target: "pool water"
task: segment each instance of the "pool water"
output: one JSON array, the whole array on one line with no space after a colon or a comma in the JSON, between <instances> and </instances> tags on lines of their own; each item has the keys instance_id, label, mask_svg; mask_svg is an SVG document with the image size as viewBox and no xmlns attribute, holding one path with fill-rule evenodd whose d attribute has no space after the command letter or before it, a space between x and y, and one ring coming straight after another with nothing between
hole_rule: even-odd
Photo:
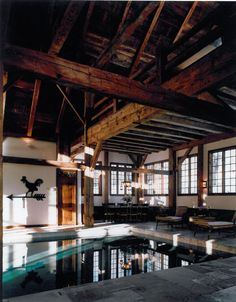
<instances>
[{"instance_id":1,"label":"pool water","mask_svg":"<svg viewBox=\"0 0 236 302\"><path fill-rule=\"evenodd\" d=\"M219 258L220 257L227 257L232 255L208 255L198 251L171 246L170 244L162 242L131 236L127 237L108 237L103 239L91 240L79 239L29 243L22 243L4 246L3 251L3 297L7 298L54 289L87 283L96 282L107 279L113 279L128 276L135 274L151 272L178 266L183 266Z\"/></svg>"}]
</instances>

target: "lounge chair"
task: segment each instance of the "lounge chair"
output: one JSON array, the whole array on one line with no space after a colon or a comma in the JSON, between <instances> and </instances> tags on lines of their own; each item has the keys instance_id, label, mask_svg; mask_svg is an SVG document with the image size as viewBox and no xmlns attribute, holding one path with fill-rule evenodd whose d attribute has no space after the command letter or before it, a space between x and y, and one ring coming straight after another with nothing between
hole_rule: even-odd
<instances>
[{"instance_id":1,"label":"lounge chair","mask_svg":"<svg viewBox=\"0 0 236 302\"><path fill-rule=\"evenodd\" d=\"M203 229L208 230L208 239L210 238L210 234L214 231L218 231L219 233L222 231L232 230L234 235L235 235L236 227L236 210L233 216L232 221L211 221L203 218L199 219L197 219L193 222L194 228L194 236L195 236L198 230Z\"/></svg>"},{"instance_id":2,"label":"lounge chair","mask_svg":"<svg viewBox=\"0 0 236 302\"><path fill-rule=\"evenodd\" d=\"M171 226L172 228L175 225L179 224L183 225L184 221L184 217L187 212L188 208L189 207L183 206L178 206L176 209L176 211L175 216L156 216L156 230L158 226L159 221L160 222L164 222Z\"/></svg>"}]
</instances>

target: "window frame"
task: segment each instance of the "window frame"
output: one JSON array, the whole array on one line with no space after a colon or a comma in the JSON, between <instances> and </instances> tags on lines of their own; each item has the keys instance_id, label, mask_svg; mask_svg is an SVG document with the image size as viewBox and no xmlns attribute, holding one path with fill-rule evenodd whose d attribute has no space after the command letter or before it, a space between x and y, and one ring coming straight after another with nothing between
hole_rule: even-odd
<instances>
[{"instance_id":1,"label":"window frame","mask_svg":"<svg viewBox=\"0 0 236 302\"><path fill-rule=\"evenodd\" d=\"M110 196L119 196L130 195L126 193L126 188L124 188L124 193L118 193L119 191L119 171L117 170L112 170L112 165L116 165L116 168L119 168L119 165L123 165L126 169L128 165L129 166L132 168L135 166L133 164L116 162L110 162ZM112 179L111 174L112 176L112 172L116 172L116 185L117 191L116 189L116 194L112 193ZM126 178L126 175L127 171L122 171L120 172L124 172L124 180L128 180ZM131 173L132 178L131 181L131 183L134 179L134 174L133 172L129 172L127 173ZM134 196L134 189L132 186L132 191L131 196Z\"/></svg>"},{"instance_id":2,"label":"window frame","mask_svg":"<svg viewBox=\"0 0 236 302\"><path fill-rule=\"evenodd\" d=\"M168 172L169 170L169 161L167 158L166 160L162 160L148 163L144 165L147 170L149 165L150 167L152 164L153 168L151 169L155 169L154 166L156 164L161 164L161 171L163 167L163 165L166 161L168 164ZM145 196L169 196L169 178L168 181L168 192L167 194L155 192L151 193L153 194L147 193L147 189L145 189ZM153 182L155 186L155 175L158 175L165 176L161 174L152 174L153 176ZM148 173L146 174L145 175L145 183L147 186L147 177ZM165 180L161 180L161 184L163 185L164 181ZM170 176L168 175L164 175L168 177ZM157 192L157 188L156 186L156 190ZM165 171L167 170L162 170ZM154 189L153 190L154 192Z\"/></svg>"},{"instance_id":3,"label":"window frame","mask_svg":"<svg viewBox=\"0 0 236 302\"><path fill-rule=\"evenodd\" d=\"M214 196L218 195L223 196L231 196L236 195L236 191L234 192L228 192L230 193L225 192L225 170L225 152L229 150L235 149L235 153L236 151L236 145L235 145L227 147L221 148L220 148L208 151L208 176L207 187L208 195ZM210 164L211 160L210 158L211 154L216 153L218 152L222 152L222 193L217 192L215 193L212 192L213 186L212 188L211 181L211 177L210 173L211 171Z\"/></svg>"},{"instance_id":4,"label":"window frame","mask_svg":"<svg viewBox=\"0 0 236 302\"><path fill-rule=\"evenodd\" d=\"M196 180L196 193L190 193L192 192L185 193L181 193L181 184L182 174L181 167L184 161L179 165L178 170L178 186L177 195L180 196L197 196L198 194L198 154L196 153L194 154L188 155L184 160L193 158L191 157L196 157L197 161L196 166L197 164L196 171L197 172L196 175L197 179ZM190 172L188 176L188 190L191 190L191 165L189 165L189 167L188 171ZM181 161L182 156L179 156L177 162L179 163L180 159Z\"/></svg>"}]
</instances>

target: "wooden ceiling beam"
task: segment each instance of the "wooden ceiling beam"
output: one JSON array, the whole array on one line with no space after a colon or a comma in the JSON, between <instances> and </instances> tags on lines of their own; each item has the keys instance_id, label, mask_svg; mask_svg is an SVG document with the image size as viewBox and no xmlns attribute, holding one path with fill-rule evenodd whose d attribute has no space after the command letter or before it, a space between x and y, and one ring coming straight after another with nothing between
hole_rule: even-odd
<instances>
[{"instance_id":1,"label":"wooden ceiling beam","mask_svg":"<svg viewBox=\"0 0 236 302\"><path fill-rule=\"evenodd\" d=\"M29 119L27 132L27 136L31 137L32 135L33 129L35 118L37 106L39 98L41 83L41 81L40 80L36 80L35 82L33 95Z\"/></svg>"},{"instance_id":2,"label":"wooden ceiling beam","mask_svg":"<svg viewBox=\"0 0 236 302\"><path fill-rule=\"evenodd\" d=\"M187 127L184 126L179 126L166 123L163 121L162 123L151 120L142 124L149 126L154 128L152 129L157 129L157 131L163 129L169 129L173 131L174 130L179 131L184 133L188 133L197 135L201 135L203 136L208 134L210 133L206 130L208 129L202 130L198 130Z\"/></svg>"},{"instance_id":3,"label":"wooden ceiling beam","mask_svg":"<svg viewBox=\"0 0 236 302\"><path fill-rule=\"evenodd\" d=\"M141 57L144 51L151 36L155 28L165 4L164 0L163 2L159 2L159 5L154 16L146 34L142 43L136 53L135 58L130 72L131 76L136 70L138 65L139 65Z\"/></svg>"},{"instance_id":4,"label":"wooden ceiling beam","mask_svg":"<svg viewBox=\"0 0 236 302\"><path fill-rule=\"evenodd\" d=\"M230 129L222 126L220 126L210 123L205 122L207 121L197 121L193 120L183 117L175 115L169 114L171 115L167 114L163 116L159 118L160 117L156 117L153 119L151 120L162 123L167 123L171 125L181 126L184 125L190 129L204 130L205 132L206 128L208 132L217 133L228 131Z\"/></svg>"},{"instance_id":5,"label":"wooden ceiling beam","mask_svg":"<svg viewBox=\"0 0 236 302\"><path fill-rule=\"evenodd\" d=\"M180 28L177 33L173 42L174 43L179 39L183 31L187 29L186 28L189 22L192 17L193 13L194 13L196 8L198 4L198 1L194 1L192 4L192 5L187 14Z\"/></svg>"},{"instance_id":6,"label":"wooden ceiling beam","mask_svg":"<svg viewBox=\"0 0 236 302\"><path fill-rule=\"evenodd\" d=\"M48 52L50 54L58 55L62 48L72 28L75 23L82 8L84 4L80 5L79 3L75 1L71 1L68 5L61 21L60 25L57 29L56 33L54 36L53 40L49 49ZM27 133L28 136L32 136L32 134L37 105L40 91L41 83L41 81L37 79L35 82L32 101L30 114ZM64 112L64 105L62 105L59 115L58 119L62 120L62 115ZM59 131L58 124L56 126L56 132L58 132Z\"/></svg>"},{"instance_id":7,"label":"wooden ceiling beam","mask_svg":"<svg viewBox=\"0 0 236 302\"><path fill-rule=\"evenodd\" d=\"M106 141L105 143L104 141L104 146L107 147L113 147L113 146L117 148L127 149L128 150L133 149L137 151L141 151L145 153L145 151L150 152L155 152L160 150L164 150L164 148L153 148L138 146L140 147L135 146L131 146L124 144L117 143L108 141Z\"/></svg>"},{"instance_id":8,"label":"wooden ceiling beam","mask_svg":"<svg viewBox=\"0 0 236 302\"><path fill-rule=\"evenodd\" d=\"M154 152L159 150L163 150L167 148L160 147L156 147L154 146L150 147L136 144L137 145L132 145L125 143L116 142L107 140L108 141L104 142L104 146L115 146L119 148L119 147L122 148L134 148L136 150L143 150L141 151L145 150L149 152L150 150L150 152Z\"/></svg>"},{"instance_id":9,"label":"wooden ceiling beam","mask_svg":"<svg viewBox=\"0 0 236 302\"><path fill-rule=\"evenodd\" d=\"M95 3L95 1L90 1L89 4L88 10L87 12L86 19L84 23L82 38L83 42L85 40L85 36L86 36L90 20L94 9Z\"/></svg>"},{"instance_id":10,"label":"wooden ceiling beam","mask_svg":"<svg viewBox=\"0 0 236 302\"><path fill-rule=\"evenodd\" d=\"M170 89L182 90L189 93L194 92L194 88L189 83L197 73L199 77L199 69L205 70L205 64L201 65L197 70L194 69L192 74L184 81L183 76L179 76L177 82L175 77L163 85L164 88L158 87L145 86L138 82L116 74L83 65L36 51L8 45L6 46L3 59L6 66L12 66L38 74L40 76L46 77L63 84L83 88L88 90L111 95L119 98L123 98L140 104L159 108L184 115L190 115L199 119L220 123L231 126L236 126L236 116L235 112L214 104L197 100L169 90ZM235 57L236 55L221 53L221 56L226 60ZM201 83L209 82L211 78L206 80L206 74L201 72ZM195 77L197 87L200 85L199 80ZM216 72L215 66L210 68L208 64L208 69L212 69ZM213 73L207 70L206 73Z\"/></svg>"},{"instance_id":11,"label":"wooden ceiling beam","mask_svg":"<svg viewBox=\"0 0 236 302\"><path fill-rule=\"evenodd\" d=\"M126 41L134 32L137 28L143 24L144 20L146 20L149 16L154 10L157 6L159 4L155 3L148 3L144 8L137 18L130 24L125 26L124 28L123 25L109 44L104 50L99 57L95 64L96 67L102 68L110 59L113 53L119 45Z\"/></svg>"},{"instance_id":12,"label":"wooden ceiling beam","mask_svg":"<svg viewBox=\"0 0 236 302\"><path fill-rule=\"evenodd\" d=\"M171 140L164 137L153 136L145 136L145 137L138 135L139 134L134 135L131 133L125 132L115 137L118 138L125 139L125 140L144 143L147 141L148 138L148 142L153 143L158 143L164 147L170 147L173 145L173 141L172 142ZM175 142L179 142L176 140L174 140ZM146 137L146 139L144 138ZM184 142L183 140L182 142Z\"/></svg>"},{"instance_id":13,"label":"wooden ceiling beam","mask_svg":"<svg viewBox=\"0 0 236 302\"><path fill-rule=\"evenodd\" d=\"M186 139L195 139L203 137L205 135L199 134L194 134L181 131L166 129L163 127L162 129L161 127L157 128L143 124L139 126L134 128L133 130L140 132L144 132L156 134L159 134L172 137L178 137Z\"/></svg>"},{"instance_id":14,"label":"wooden ceiling beam","mask_svg":"<svg viewBox=\"0 0 236 302\"><path fill-rule=\"evenodd\" d=\"M117 137L113 137L115 138L112 138L106 141L110 142L123 143L124 143L128 145L134 145L146 147L167 147L165 146L167 145L163 144L157 142L153 143L155 142L147 142L149 141L144 142L136 141Z\"/></svg>"},{"instance_id":15,"label":"wooden ceiling beam","mask_svg":"<svg viewBox=\"0 0 236 302\"><path fill-rule=\"evenodd\" d=\"M66 9L60 24L55 34L48 52L50 54L58 55L60 52L66 40L74 25L77 20L82 8L85 3L76 1L70 1Z\"/></svg>"},{"instance_id":16,"label":"wooden ceiling beam","mask_svg":"<svg viewBox=\"0 0 236 302\"><path fill-rule=\"evenodd\" d=\"M134 130L130 130L124 133L124 134L132 137L136 137L140 139L149 140L151 139L158 140L160 139L165 141L165 139L168 143L172 142L173 144L176 143L183 143L188 141L192 139L190 139L176 138L168 136L167 138L165 135L159 134L155 134L143 132L139 132ZM123 137L123 134L122 135Z\"/></svg>"},{"instance_id":17,"label":"wooden ceiling beam","mask_svg":"<svg viewBox=\"0 0 236 302\"><path fill-rule=\"evenodd\" d=\"M123 149L122 148L118 148L106 146L104 145L102 149L105 150L112 152L124 153L125 154L131 153L136 154L144 154L148 152L146 152L138 151L134 149L133 150L131 149L128 150L127 148ZM150 151L149 153L151 153Z\"/></svg>"},{"instance_id":18,"label":"wooden ceiling beam","mask_svg":"<svg viewBox=\"0 0 236 302\"><path fill-rule=\"evenodd\" d=\"M222 81L226 79L231 76L235 75L236 65L236 51L230 51L228 47L221 46L214 51L210 53L195 63L182 71L177 75L162 84L163 88L171 89L182 93L189 96L197 95L203 91L217 85Z\"/></svg>"},{"instance_id":19,"label":"wooden ceiling beam","mask_svg":"<svg viewBox=\"0 0 236 302\"><path fill-rule=\"evenodd\" d=\"M91 144L101 140L105 140L109 138L127 130L136 122L143 121L150 118L157 114L157 109L133 103L128 105L127 105L116 113L102 120L100 123L93 126L88 129L88 143ZM160 115L162 110L159 110Z\"/></svg>"},{"instance_id":20,"label":"wooden ceiling beam","mask_svg":"<svg viewBox=\"0 0 236 302\"><path fill-rule=\"evenodd\" d=\"M173 147L173 148L175 151L192 147L204 144L206 144L222 140L227 139L233 137L235 137L236 133L236 132L232 132L234 133L226 133L212 134L203 138L199 140L195 140L188 143L180 144Z\"/></svg>"}]
</instances>

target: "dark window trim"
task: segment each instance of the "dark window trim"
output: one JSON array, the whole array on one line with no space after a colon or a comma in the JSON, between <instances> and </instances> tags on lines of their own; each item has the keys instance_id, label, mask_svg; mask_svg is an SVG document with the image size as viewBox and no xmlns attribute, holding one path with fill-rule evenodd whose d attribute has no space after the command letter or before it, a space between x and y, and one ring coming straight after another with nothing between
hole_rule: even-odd
<instances>
[{"instance_id":1,"label":"dark window trim","mask_svg":"<svg viewBox=\"0 0 236 302\"><path fill-rule=\"evenodd\" d=\"M168 167L169 165L169 159L164 160L156 161L144 164L144 166L146 169L148 165L153 165L165 162L168 162ZM151 194L147 193L147 190L144 190L144 196L169 196L169 194L159 194L155 193ZM147 183L147 174L145 174L144 179L145 183Z\"/></svg>"},{"instance_id":2,"label":"dark window trim","mask_svg":"<svg viewBox=\"0 0 236 302\"><path fill-rule=\"evenodd\" d=\"M112 189L111 182L111 177L112 167L111 165L113 164L117 166L120 165L124 165L126 169L126 166L131 166L133 169L134 165L133 164L118 162L110 162L110 169L111 167L110 174L110 196L123 196L127 193L122 194L118 194L118 193L117 194L111 193L111 187ZM132 188L132 192L131 196L134 196L135 195L134 188ZM134 173L132 172L131 171L132 175L132 181L134 181ZM117 178L117 184L116 182L117 191L118 191L118 176ZM119 171L115 170L116 173L117 171L117 176ZM129 171L124 171L124 173L125 173ZM121 172L123 172L122 170Z\"/></svg>"},{"instance_id":3,"label":"dark window trim","mask_svg":"<svg viewBox=\"0 0 236 302\"><path fill-rule=\"evenodd\" d=\"M178 171L178 178L177 195L180 196L198 196L198 193L183 193L179 192L181 191L181 166L179 166ZM189 155L185 158L197 157L197 163L198 161L198 153L194 153L194 154ZM191 180L190 176L188 180L189 182L189 189L191 186ZM178 164L179 162L182 157L183 156L179 156L177 159ZM198 189L198 182L197 184L197 191Z\"/></svg>"},{"instance_id":4,"label":"dark window trim","mask_svg":"<svg viewBox=\"0 0 236 302\"><path fill-rule=\"evenodd\" d=\"M207 186L208 196L218 196L216 195L223 196L232 196L236 195L236 191L235 193L224 193L226 192L218 193L214 193L210 192L210 154L217 152L223 152L223 153L228 150L235 149L236 149L236 145L232 145L234 146L230 146L222 148L218 148L213 150L209 150L208 153L208 174L207 172L208 178L208 182ZM222 172L223 173L222 177L222 180L225 179L225 168ZM222 188L224 188L224 182L222 185ZM224 158L225 160L225 155ZM223 156L222 159L223 161ZM222 165L223 167L223 164Z\"/></svg>"}]
</instances>

